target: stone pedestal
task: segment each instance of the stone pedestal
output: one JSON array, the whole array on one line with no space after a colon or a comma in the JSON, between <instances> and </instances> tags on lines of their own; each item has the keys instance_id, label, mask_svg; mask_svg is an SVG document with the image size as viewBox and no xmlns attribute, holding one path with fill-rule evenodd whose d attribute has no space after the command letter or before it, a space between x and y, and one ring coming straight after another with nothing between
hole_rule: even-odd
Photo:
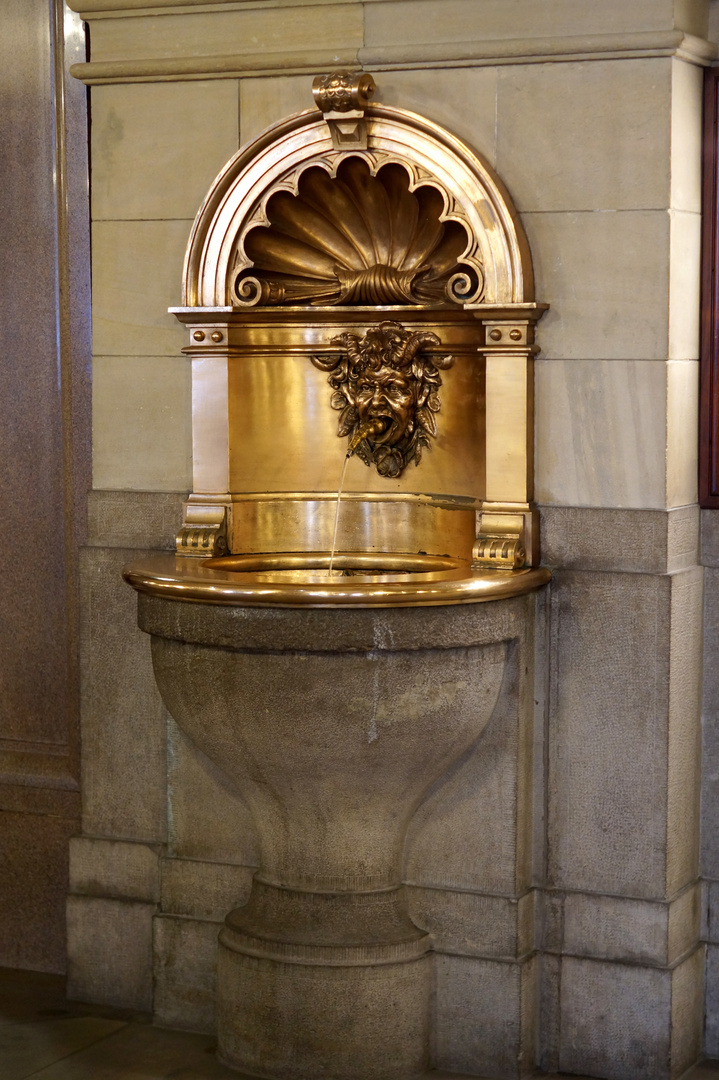
<instances>
[{"instance_id":1,"label":"stone pedestal","mask_svg":"<svg viewBox=\"0 0 719 1080\"><path fill-rule=\"evenodd\" d=\"M407 825L434 782L476 742L491 717L504 677L506 649L500 618L488 640L486 622L458 609L363 611L309 611L224 608L143 596L140 602L140 626L152 635L156 679L169 710L188 738L240 784L260 836L261 864L247 905L230 912L221 931L218 970L218 1032L221 1058L248 1074L294 1080L326 1075L336 1080L401 1080L430 1067L431 936L411 921L401 874Z\"/></svg>"}]
</instances>

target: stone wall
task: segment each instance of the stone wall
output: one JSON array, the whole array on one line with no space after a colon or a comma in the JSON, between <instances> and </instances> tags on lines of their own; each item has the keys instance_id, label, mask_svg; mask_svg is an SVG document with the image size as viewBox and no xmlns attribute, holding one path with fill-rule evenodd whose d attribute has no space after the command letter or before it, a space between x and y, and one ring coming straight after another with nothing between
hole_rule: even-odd
<instances>
[{"instance_id":1,"label":"stone wall","mask_svg":"<svg viewBox=\"0 0 719 1080\"><path fill-rule=\"evenodd\" d=\"M68 841L80 824L79 760L78 547L84 541L85 499L90 483L90 372L88 223L86 219L87 145L84 87L66 76L66 62L84 58L84 40L78 20L68 17L65 36L53 17L53 6L41 0L12 0L4 7L4 30L0 50L2 74L2 184L0 188L0 262L3 285L3 318L0 327L0 480L3 502L3 541L8 560L3 577L0 633L0 966L57 972L65 971L65 897L68 879Z\"/></svg>"},{"instance_id":2,"label":"stone wall","mask_svg":"<svg viewBox=\"0 0 719 1080\"><path fill-rule=\"evenodd\" d=\"M93 43L90 63L76 70L92 87L92 156L95 484L91 505L92 539L84 561L83 835L72 848L71 985L78 996L150 1010L164 1023L207 1030L213 1025L213 953L218 921L246 892L255 858L252 826L236 792L183 738L163 711L150 673L148 644L134 627L134 597L118 578L122 563L144 550L169 547L191 479L189 375L182 330L165 312L178 302L182 257L194 214L212 179L238 146L287 113L310 107L311 76L342 64L361 65L375 74L378 100L425 114L464 138L496 168L520 211L534 257L538 299L552 304L538 329L542 352L536 364L536 499L542 506L543 560L556 574L522 649L536 657L536 692L493 721L494 750L466 767L449 802L430 801L415 821L406 860L416 919L433 928L439 943L436 1061L445 1068L508 1078L541 1066L620 1080L679 1076L701 1050L703 968L698 850L702 574L696 501L701 107L702 65L710 61L707 3L664 0L557 0L506 4L489 0L376 0L316 3L276 0L261 4L116 0L109 18L104 0L82 0ZM704 870L712 877L711 766L706 771ZM709 996L707 1048L718 1053L716 995ZM110 983L104 974L120 951L125 959ZM705 715L705 747L711 751L711 703ZM709 988L719 966L710 945Z\"/></svg>"}]
</instances>

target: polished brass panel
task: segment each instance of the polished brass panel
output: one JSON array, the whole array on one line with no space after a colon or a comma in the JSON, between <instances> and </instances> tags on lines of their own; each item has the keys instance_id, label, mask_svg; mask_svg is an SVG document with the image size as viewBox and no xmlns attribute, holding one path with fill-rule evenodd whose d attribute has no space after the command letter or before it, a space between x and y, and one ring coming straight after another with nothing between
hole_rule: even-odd
<instances>
[{"instance_id":1,"label":"polished brass panel","mask_svg":"<svg viewBox=\"0 0 719 1080\"><path fill-rule=\"evenodd\" d=\"M123 572L125 578L136 590L158 596L207 604L271 607L348 607L383 608L476 603L524 594L540 587L550 581L551 573L544 568L517 570L470 571L468 564L459 564L455 569L408 573L333 575L331 580L326 570L315 568L322 556L309 557L304 569L298 569L295 555L290 553L283 569L278 569L275 559L265 569L239 572L218 569L202 561L166 556L159 556L128 565ZM352 565L352 556L348 552L345 565ZM325 551L323 560L328 562L329 554Z\"/></svg>"},{"instance_id":2,"label":"polished brass panel","mask_svg":"<svg viewBox=\"0 0 719 1080\"><path fill-rule=\"evenodd\" d=\"M433 554L457 556L467 560L471 559L476 530L476 513L480 501L469 499L442 499L416 495L381 495L364 492L350 492L343 495L338 522L337 541L338 550L381 552L421 551ZM309 552L329 549L333 541L336 494L295 493L273 494L261 493L253 495L237 495L232 502L230 550L237 553L302 551Z\"/></svg>"},{"instance_id":3,"label":"polished brass panel","mask_svg":"<svg viewBox=\"0 0 719 1080\"><path fill-rule=\"evenodd\" d=\"M385 321L370 329L361 339L357 335L345 333L329 342L342 350L337 356L328 358L313 356L312 363L321 370L330 372L328 381L334 392L331 399L331 408L341 411L337 435L349 437L347 455L354 453L368 466L374 466L382 477L398 477L410 462L419 466L423 451L437 435L435 415L442 408L438 390L442 384L438 369L450 368L454 358L450 355L436 355L441 345L439 337L431 331L411 332L395 321Z\"/></svg>"},{"instance_id":4,"label":"polished brass panel","mask_svg":"<svg viewBox=\"0 0 719 1080\"><path fill-rule=\"evenodd\" d=\"M201 418L194 437L195 464L203 467L193 486L196 492L209 490L205 479L213 466L220 481L216 493L311 491L336 493L345 450L337 437L336 415L329 406L326 375L310 363L313 356L325 363L337 361L338 348L333 339L350 332L361 338L379 321L374 308L328 309L288 309L279 314L260 309L233 312L226 323L228 346L215 346L208 337L200 343L192 337L197 328L205 329L196 311L179 316L190 324L190 343L186 351L196 363L200 358L215 357L227 366L207 383L193 383L193 415ZM411 468L394 477L383 477L354 459L347 470L346 490L382 493L419 493L482 498L484 483L484 363L477 350L481 340L481 328L471 316L447 309L436 312L410 308L381 310L384 315L401 315L403 327L415 334L436 333L442 344L429 355L440 359L451 352L456 360L443 386L439 431L419 470ZM229 467L226 481L222 469L223 462Z\"/></svg>"}]
</instances>

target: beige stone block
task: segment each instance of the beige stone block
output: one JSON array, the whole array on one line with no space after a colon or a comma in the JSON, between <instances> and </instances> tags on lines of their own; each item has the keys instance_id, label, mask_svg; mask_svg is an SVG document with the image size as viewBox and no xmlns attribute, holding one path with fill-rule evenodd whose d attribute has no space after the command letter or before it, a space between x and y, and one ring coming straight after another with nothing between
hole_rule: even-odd
<instances>
[{"instance_id":1,"label":"beige stone block","mask_svg":"<svg viewBox=\"0 0 719 1080\"><path fill-rule=\"evenodd\" d=\"M96 490L88 493L88 544L92 546L174 550L176 536L182 519L183 493Z\"/></svg>"},{"instance_id":2,"label":"beige stone block","mask_svg":"<svg viewBox=\"0 0 719 1080\"><path fill-rule=\"evenodd\" d=\"M143 844L84 837L77 837L70 841L70 891L74 894L87 894L102 897L150 902L158 901L160 897L160 848Z\"/></svg>"},{"instance_id":3,"label":"beige stone block","mask_svg":"<svg viewBox=\"0 0 719 1080\"><path fill-rule=\"evenodd\" d=\"M238 148L239 119L238 110L239 87L237 80L215 80L207 81L102 85L92 88L92 219L192 219L215 177Z\"/></svg>"},{"instance_id":4,"label":"beige stone block","mask_svg":"<svg viewBox=\"0 0 719 1080\"><path fill-rule=\"evenodd\" d=\"M613 210L656 209L669 206L672 67L668 58L615 61L587 61L574 63L511 65L499 68L497 92L497 167L520 211Z\"/></svg>"},{"instance_id":5,"label":"beige stone block","mask_svg":"<svg viewBox=\"0 0 719 1080\"><path fill-rule=\"evenodd\" d=\"M704 1050L707 1056L714 1058L719 1057L719 945L707 945L706 950L706 1024Z\"/></svg>"},{"instance_id":6,"label":"beige stone block","mask_svg":"<svg viewBox=\"0 0 719 1080\"><path fill-rule=\"evenodd\" d=\"M240 140L243 145L253 139L268 127L290 115L312 107L311 80L305 75L262 78L243 78L240 82Z\"/></svg>"},{"instance_id":7,"label":"beige stone block","mask_svg":"<svg viewBox=\"0 0 719 1080\"><path fill-rule=\"evenodd\" d=\"M666 210L608 211L585 213L526 213L522 216L533 256L537 299L552 305L539 326L538 339L543 355L556 359L667 359L668 349L668 320L670 219Z\"/></svg>"},{"instance_id":8,"label":"beige stone block","mask_svg":"<svg viewBox=\"0 0 719 1080\"><path fill-rule=\"evenodd\" d=\"M667 948L668 964L673 964L697 945L701 933L703 885L698 883L687 888L669 905L668 924L668 944Z\"/></svg>"},{"instance_id":9,"label":"beige stone block","mask_svg":"<svg viewBox=\"0 0 719 1080\"><path fill-rule=\"evenodd\" d=\"M132 60L205 56L220 56L237 52L262 53L286 53L289 47L296 50L344 49L362 44L363 22L362 5L352 3L318 4L226 10L138 15L130 19L104 19L93 22L93 60Z\"/></svg>"},{"instance_id":10,"label":"beige stone block","mask_svg":"<svg viewBox=\"0 0 719 1080\"><path fill-rule=\"evenodd\" d=\"M180 304L183 260L193 220L95 222L92 229L93 263L93 351L95 356L180 356L185 340L185 330L166 309Z\"/></svg>"},{"instance_id":11,"label":"beige stone block","mask_svg":"<svg viewBox=\"0 0 719 1080\"><path fill-rule=\"evenodd\" d=\"M408 887L408 894L410 916L415 924L432 934L435 951L470 956L517 958L526 954L533 948L534 930L534 891L518 899L449 890Z\"/></svg>"},{"instance_id":12,"label":"beige stone block","mask_svg":"<svg viewBox=\"0 0 719 1080\"><path fill-rule=\"evenodd\" d=\"M699 789L701 742L702 628L703 574L700 568L675 575L672 580L670 617L671 621L669 682L667 790L667 893L671 895L697 876L699 855Z\"/></svg>"},{"instance_id":13,"label":"beige stone block","mask_svg":"<svg viewBox=\"0 0 719 1080\"><path fill-rule=\"evenodd\" d=\"M701 1028L701 950L696 950L694 955L673 971L571 958L562 961L561 996L562 1017L561 1026L560 1071L611 1077L621 1080L668 1080L679 1076L698 1057L699 1045L697 1035Z\"/></svg>"},{"instance_id":14,"label":"beige stone block","mask_svg":"<svg viewBox=\"0 0 719 1080\"><path fill-rule=\"evenodd\" d=\"M698 445L698 362L687 360L683 361L670 361L667 365L666 446L666 507L681 507L697 500Z\"/></svg>"},{"instance_id":15,"label":"beige stone block","mask_svg":"<svg viewBox=\"0 0 719 1080\"><path fill-rule=\"evenodd\" d=\"M152 918L156 909L153 904L70 895L67 902L68 956L67 994L70 999L146 1012L152 1009Z\"/></svg>"},{"instance_id":16,"label":"beige stone block","mask_svg":"<svg viewBox=\"0 0 719 1080\"><path fill-rule=\"evenodd\" d=\"M555 1073L559 1066L559 1043L561 1016L560 1003L561 968L561 958L549 954L544 954L537 957L539 968L538 990L539 998L538 1038L537 1043L537 1067L548 1073Z\"/></svg>"},{"instance_id":17,"label":"beige stone block","mask_svg":"<svg viewBox=\"0 0 719 1080\"><path fill-rule=\"evenodd\" d=\"M182 734L174 721L170 719L168 731L168 762L169 850L174 856L206 862L216 862L256 868L259 864L259 849L256 829L249 810L235 784Z\"/></svg>"},{"instance_id":18,"label":"beige stone block","mask_svg":"<svg viewBox=\"0 0 719 1080\"><path fill-rule=\"evenodd\" d=\"M167 913L205 920L222 921L231 910L246 903L249 898L254 868L223 863L171 858L162 860L162 910Z\"/></svg>"},{"instance_id":19,"label":"beige stone block","mask_svg":"<svg viewBox=\"0 0 719 1080\"><path fill-rule=\"evenodd\" d=\"M542 563L550 568L662 573L673 572L698 564L699 510L697 506L687 506L668 511L650 510L624 510L583 507L540 506Z\"/></svg>"},{"instance_id":20,"label":"beige stone block","mask_svg":"<svg viewBox=\"0 0 719 1080\"><path fill-rule=\"evenodd\" d=\"M667 963L668 905L612 897L577 894L567 894L564 905L565 913L563 951L572 955L602 959L617 959L658 964Z\"/></svg>"},{"instance_id":21,"label":"beige stone block","mask_svg":"<svg viewBox=\"0 0 719 1080\"><path fill-rule=\"evenodd\" d=\"M491 164L495 165L497 130L497 71L493 68L447 68L443 69L386 70L376 74L377 89L374 99L383 104L405 109L428 117L465 141Z\"/></svg>"},{"instance_id":22,"label":"beige stone block","mask_svg":"<svg viewBox=\"0 0 719 1080\"><path fill-rule=\"evenodd\" d=\"M642 964L666 965L674 963L681 955L696 947L699 935L700 909L700 888L696 885L687 889L671 903L655 903L610 896L570 893L565 898L562 952L567 954L598 959L627 961Z\"/></svg>"},{"instance_id":23,"label":"beige stone block","mask_svg":"<svg viewBox=\"0 0 719 1080\"><path fill-rule=\"evenodd\" d=\"M699 355L701 238L701 214L679 210L671 210L670 216L669 342L668 355L671 360L697 360Z\"/></svg>"},{"instance_id":24,"label":"beige stone block","mask_svg":"<svg viewBox=\"0 0 719 1080\"><path fill-rule=\"evenodd\" d=\"M703 86L703 73L702 68L675 58L672 61L671 146L671 199L670 204L673 209L701 213L701 189Z\"/></svg>"},{"instance_id":25,"label":"beige stone block","mask_svg":"<svg viewBox=\"0 0 719 1080\"><path fill-rule=\"evenodd\" d=\"M83 824L86 835L133 839L150 843L164 841L166 825L166 714L155 685L148 640L137 627L137 598L120 576L124 563L145 553L136 550L108 549L84 549L81 559L81 615L82 696L81 703L83 758L82 766Z\"/></svg>"},{"instance_id":26,"label":"beige stone block","mask_svg":"<svg viewBox=\"0 0 719 1080\"><path fill-rule=\"evenodd\" d=\"M705 947L701 945L682 963L677 966L672 973L672 993L671 1016L672 1033L670 1075L673 1078L681 1077L687 1069L697 1062L702 1052L704 1020L704 993Z\"/></svg>"},{"instance_id":27,"label":"beige stone block","mask_svg":"<svg viewBox=\"0 0 719 1080\"><path fill-rule=\"evenodd\" d=\"M214 1034L216 1026L215 1010L218 925L212 922L158 915L153 922L154 981L155 985L153 1019L156 1024L172 1028Z\"/></svg>"},{"instance_id":28,"label":"beige stone block","mask_svg":"<svg viewBox=\"0 0 719 1080\"><path fill-rule=\"evenodd\" d=\"M553 585L554 698L550 723L549 768L549 881L554 887L660 900L696 876L696 849L690 833L695 830L697 785L695 752L697 723L692 671L698 675L696 648L697 632L692 630L701 570L690 570L668 577L566 572L556 573ZM685 632L689 636L685 651L680 642ZM695 772L685 765L691 758Z\"/></svg>"},{"instance_id":29,"label":"beige stone block","mask_svg":"<svg viewBox=\"0 0 719 1080\"><path fill-rule=\"evenodd\" d=\"M535 958L523 964L515 964L461 957L437 955L436 960L436 1021L435 1048L437 1068L474 1075L511 1079L534 1072L534 1040L538 966Z\"/></svg>"},{"instance_id":30,"label":"beige stone block","mask_svg":"<svg viewBox=\"0 0 719 1080\"><path fill-rule=\"evenodd\" d=\"M440 5L433 0L400 0L400 2L367 4L365 20L365 44L448 42L470 39L489 40L507 38L545 37L549 35L565 35L616 34L634 30L671 29L673 25L673 6L670 0L635 0L630 4L624 4L619 0L606 0L600 5L587 0L545 0L540 7L532 0L514 0L510 9L504 0L484 0L480 5L474 0L443 0Z\"/></svg>"},{"instance_id":31,"label":"beige stone block","mask_svg":"<svg viewBox=\"0 0 719 1080\"><path fill-rule=\"evenodd\" d=\"M719 664L715 661L719 653L719 569L713 567L705 569L703 698L701 831L701 865L703 875L714 879L719 878ZM719 943L719 905L715 909L717 916L713 921L712 940ZM703 511L703 515L716 515L716 511Z\"/></svg>"},{"instance_id":32,"label":"beige stone block","mask_svg":"<svg viewBox=\"0 0 719 1080\"><path fill-rule=\"evenodd\" d=\"M191 370L189 360L183 357L133 357L104 356L96 358L94 365L93 408L93 479L95 487L107 489L139 489L149 491L186 491L192 488Z\"/></svg>"},{"instance_id":33,"label":"beige stone block","mask_svg":"<svg viewBox=\"0 0 719 1080\"><path fill-rule=\"evenodd\" d=\"M551 361L539 361L535 367L536 495L538 502L574 506L657 508L665 507L667 424L667 369L663 361Z\"/></svg>"},{"instance_id":34,"label":"beige stone block","mask_svg":"<svg viewBox=\"0 0 719 1080\"><path fill-rule=\"evenodd\" d=\"M700 560L700 519L698 506L692 505L668 511L668 547L667 572L675 572L697 564Z\"/></svg>"},{"instance_id":35,"label":"beige stone block","mask_svg":"<svg viewBox=\"0 0 719 1080\"><path fill-rule=\"evenodd\" d=\"M701 509L701 563L708 567L719 567L719 510Z\"/></svg>"},{"instance_id":36,"label":"beige stone block","mask_svg":"<svg viewBox=\"0 0 719 1080\"><path fill-rule=\"evenodd\" d=\"M536 949L557 953L561 953L564 939L564 910L565 894L543 889L537 891L536 906Z\"/></svg>"},{"instance_id":37,"label":"beige stone block","mask_svg":"<svg viewBox=\"0 0 719 1080\"><path fill-rule=\"evenodd\" d=\"M707 38L709 29L709 11L713 4L708 4L703 0L674 0L674 26L700 38Z\"/></svg>"},{"instance_id":38,"label":"beige stone block","mask_svg":"<svg viewBox=\"0 0 719 1080\"><path fill-rule=\"evenodd\" d=\"M709 14L707 34L709 40L715 43L719 42L719 7L714 0L709 6Z\"/></svg>"}]
</instances>

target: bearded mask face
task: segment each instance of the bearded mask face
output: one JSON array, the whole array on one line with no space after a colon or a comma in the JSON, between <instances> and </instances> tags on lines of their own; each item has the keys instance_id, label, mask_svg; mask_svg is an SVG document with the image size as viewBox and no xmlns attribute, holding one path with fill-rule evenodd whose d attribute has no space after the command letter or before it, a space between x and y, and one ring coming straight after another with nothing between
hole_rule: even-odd
<instances>
[{"instance_id":1,"label":"bearded mask face","mask_svg":"<svg viewBox=\"0 0 719 1080\"><path fill-rule=\"evenodd\" d=\"M415 410L419 385L403 372L384 366L377 371L366 370L359 378L354 391L354 400L361 428L373 420L386 420L384 430L374 437L374 444L395 446L414 430Z\"/></svg>"},{"instance_id":2,"label":"bearded mask face","mask_svg":"<svg viewBox=\"0 0 719 1080\"><path fill-rule=\"evenodd\" d=\"M381 475L392 478L398 477L410 461L419 464L423 448L428 447L437 430L434 415L440 408L438 389L442 384L438 369L450 367L453 357L446 356L429 359L422 350L441 346L439 338L430 332L413 333L395 322L387 321L369 330L361 340L356 335L344 334L332 342L344 345L345 353L329 360L314 356L314 365L331 373L328 380L333 388L332 407L341 411L338 429L338 436L349 435L349 452L355 452L369 466L374 465Z\"/></svg>"}]
</instances>

